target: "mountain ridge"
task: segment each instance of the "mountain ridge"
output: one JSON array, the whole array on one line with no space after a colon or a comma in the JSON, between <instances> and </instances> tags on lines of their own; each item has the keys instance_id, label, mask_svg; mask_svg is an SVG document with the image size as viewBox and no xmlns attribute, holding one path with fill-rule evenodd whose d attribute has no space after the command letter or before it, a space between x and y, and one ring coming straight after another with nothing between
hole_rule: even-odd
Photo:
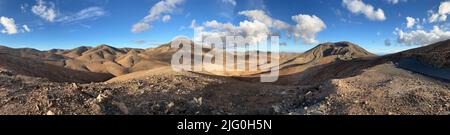
<instances>
[{"instance_id":1,"label":"mountain ridge","mask_svg":"<svg viewBox=\"0 0 450 135\"><path fill-rule=\"evenodd\" d=\"M445 55L435 55L445 53L450 41L446 41L438 45L415 51L388 56L373 56L369 53L348 43L340 43L336 46L322 45L306 54L280 54L280 74L278 82L268 83L261 83L259 75L265 72L259 72L255 74L236 73L224 74L211 74L200 72L174 72L169 63L172 55L178 49L172 49L167 46L157 49L147 49L143 50L123 49L119 50L107 46L99 47L90 53L79 53L84 59L69 58L60 50L44 52L38 52L28 49L20 51L12 51L0 50L0 99L0 114L30 114L43 115L47 114L66 115L94 114L99 115L110 114L119 115L204 114L214 115L227 114L245 114L324 115L351 114L362 115L366 114L379 115L427 114L442 115L450 115L450 83L438 79L424 72L417 72L401 66L402 60L412 57L419 58L423 56L437 56L445 58ZM93 80L97 77L108 77L103 80ZM426 68L421 64L412 63L420 68ZM424 61L434 60L425 57ZM440 68L446 68L444 63Z\"/></svg>"}]
</instances>

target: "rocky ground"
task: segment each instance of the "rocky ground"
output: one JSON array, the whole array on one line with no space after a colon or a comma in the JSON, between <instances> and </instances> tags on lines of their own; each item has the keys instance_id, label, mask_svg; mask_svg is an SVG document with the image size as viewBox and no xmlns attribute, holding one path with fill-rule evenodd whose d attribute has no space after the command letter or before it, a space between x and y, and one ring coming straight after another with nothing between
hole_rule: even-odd
<instances>
[{"instance_id":1,"label":"rocky ground","mask_svg":"<svg viewBox=\"0 0 450 135\"><path fill-rule=\"evenodd\" d=\"M369 115L420 115L427 114L450 115L450 84L445 82L440 81L418 74L413 73L409 71L397 68L391 63L386 63L366 70L360 75L343 79L335 79L331 80L322 86L321 90L333 90L331 96L326 97L326 99L313 108L307 110L309 114L328 114L339 115L343 114L358 115L364 114Z\"/></svg>"},{"instance_id":2,"label":"rocky ground","mask_svg":"<svg viewBox=\"0 0 450 135\"><path fill-rule=\"evenodd\" d=\"M212 83L220 83L220 81L209 79L205 79L194 76L187 78L183 76L172 75L155 77L149 77L143 80L136 80L118 83L93 83L87 84L65 83L56 83L43 79L18 75L2 74L0 77L0 91L1 105L0 114L68 114L72 115L87 114L169 114L173 113L180 114L194 114L201 113L202 97L196 97L197 90ZM182 106L187 108L178 108Z\"/></svg>"},{"instance_id":3,"label":"rocky ground","mask_svg":"<svg viewBox=\"0 0 450 135\"><path fill-rule=\"evenodd\" d=\"M257 84L250 84L246 85L242 82L230 80L229 78L215 77L190 73L181 73L151 76L138 80L133 80L117 83L93 83L87 84L65 83L57 83L49 81L46 79L9 74L8 72L3 72L0 76L0 114L41 115L78 115L129 114L240 114L281 114L281 108L277 107L277 104L287 97L292 98L303 91L298 88L290 86L272 86L264 88Z\"/></svg>"}]
</instances>

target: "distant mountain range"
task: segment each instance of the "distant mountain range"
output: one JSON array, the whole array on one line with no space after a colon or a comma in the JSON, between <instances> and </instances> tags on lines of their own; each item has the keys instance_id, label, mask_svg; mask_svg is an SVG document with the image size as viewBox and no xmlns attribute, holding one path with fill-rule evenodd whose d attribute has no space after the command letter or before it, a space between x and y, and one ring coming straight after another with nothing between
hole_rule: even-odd
<instances>
[{"instance_id":1,"label":"distant mountain range","mask_svg":"<svg viewBox=\"0 0 450 135\"><path fill-rule=\"evenodd\" d=\"M91 47L83 46L69 50L55 49L44 51L28 48L16 49L0 46L0 54L3 60L1 62L0 67L13 70L19 73L27 75L48 78L55 81L84 82L95 82L102 81L113 76L119 76L139 71L155 69L156 68L170 66L170 62L172 55L178 50L170 48L170 44L166 44L155 48L142 49L130 48L117 48L106 45L102 45L95 47ZM282 74L290 74L293 72L300 72L311 66L319 65L334 62L337 60L351 60L355 58L376 57L376 55L369 52L357 45L350 42L338 42L336 43L327 43L321 44L303 53L282 53L280 61L282 69L285 69L289 71L282 71ZM432 64L437 67L450 67L449 62L450 57L449 53L448 40L428 46L414 49L392 55L396 57L416 57L423 62ZM236 74L239 75L259 74L257 73L244 72ZM66 76L67 72L73 71L78 73L71 76ZM218 75L232 74L230 73L211 73ZM33 70L39 70L39 72L34 72ZM87 78L82 76L92 76ZM84 74L77 77L78 74Z\"/></svg>"}]
</instances>

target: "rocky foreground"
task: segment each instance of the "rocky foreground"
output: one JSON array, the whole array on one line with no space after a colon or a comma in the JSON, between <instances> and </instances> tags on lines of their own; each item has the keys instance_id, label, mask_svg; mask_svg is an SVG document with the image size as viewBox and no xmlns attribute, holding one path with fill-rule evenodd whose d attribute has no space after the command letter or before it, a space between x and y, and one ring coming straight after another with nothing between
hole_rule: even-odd
<instances>
[{"instance_id":1,"label":"rocky foreground","mask_svg":"<svg viewBox=\"0 0 450 135\"><path fill-rule=\"evenodd\" d=\"M284 86L265 84L257 84L239 81L228 78L207 76L193 73L180 73L150 76L146 78L117 83L92 83L88 84L66 83L56 83L44 79L13 74L3 70L0 76L0 114L43 115L94 115L143 114L147 115L182 114L282 114L290 115L311 114L315 115L344 114L378 114L382 115L411 114L429 114L450 115L450 84L434 80L418 74L412 74L408 71L396 68L391 64L383 64L367 70L358 76L342 79L334 79L316 86Z\"/></svg>"}]
</instances>

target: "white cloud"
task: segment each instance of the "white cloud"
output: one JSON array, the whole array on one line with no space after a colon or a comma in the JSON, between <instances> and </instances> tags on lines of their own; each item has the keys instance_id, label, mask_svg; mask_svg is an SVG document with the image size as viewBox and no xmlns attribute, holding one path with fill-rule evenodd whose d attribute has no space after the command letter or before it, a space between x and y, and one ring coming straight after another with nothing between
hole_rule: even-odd
<instances>
[{"instance_id":1,"label":"white cloud","mask_svg":"<svg viewBox=\"0 0 450 135\"><path fill-rule=\"evenodd\" d=\"M230 4L234 6L238 5L236 4L238 3L234 0L222 0L222 2Z\"/></svg>"},{"instance_id":2,"label":"white cloud","mask_svg":"<svg viewBox=\"0 0 450 135\"><path fill-rule=\"evenodd\" d=\"M398 4L399 2L399 0L386 0L391 4Z\"/></svg>"},{"instance_id":3,"label":"white cloud","mask_svg":"<svg viewBox=\"0 0 450 135\"><path fill-rule=\"evenodd\" d=\"M0 17L0 23L4 28L1 32L5 34L9 34L10 35L19 33L18 32L17 27L13 18L3 17L4 16Z\"/></svg>"},{"instance_id":4,"label":"white cloud","mask_svg":"<svg viewBox=\"0 0 450 135\"><path fill-rule=\"evenodd\" d=\"M416 23L416 19L415 19L411 17L406 17L407 24L406 22L407 28L412 28Z\"/></svg>"},{"instance_id":5,"label":"white cloud","mask_svg":"<svg viewBox=\"0 0 450 135\"><path fill-rule=\"evenodd\" d=\"M342 4L345 7L350 11L355 14L364 14L368 19L376 21L382 21L386 20L386 18L384 12L381 8L376 9L371 5L369 4L365 4L363 1L359 0L343 0Z\"/></svg>"},{"instance_id":6,"label":"white cloud","mask_svg":"<svg viewBox=\"0 0 450 135\"><path fill-rule=\"evenodd\" d=\"M239 15L247 16L246 17L251 20L245 20L239 23L239 25L234 25L230 23L221 23L215 20L205 22L201 25L197 25L194 19L191 24L191 28L195 29L197 33L196 34L194 40L199 41L203 38L208 37L212 37L223 38L226 36L243 36L249 38L251 38L251 42L254 43L265 40L268 36L275 35L279 35L279 32L284 31L289 37L293 37L296 39L301 39L303 43L308 44L314 44L319 42L316 39L317 33L325 29L326 27L325 23L318 17L314 15L307 15L299 14L301 15L292 16L292 19L298 24L294 25L291 25L287 23L280 20L275 19L267 15L264 11L260 10L248 10L239 12Z\"/></svg>"},{"instance_id":7,"label":"white cloud","mask_svg":"<svg viewBox=\"0 0 450 135\"><path fill-rule=\"evenodd\" d=\"M443 22L447 20L447 17L450 13L450 1L446 1L448 2L442 2L439 7L438 12L436 13L433 11L429 11L430 15L429 20L430 23L441 22Z\"/></svg>"},{"instance_id":8,"label":"white cloud","mask_svg":"<svg viewBox=\"0 0 450 135\"><path fill-rule=\"evenodd\" d=\"M147 23L138 23L134 24L132 28L132 32L137 33L139 33L147 30L150 29L150 25Z\"/></svg>"},{"instance_id":9,"label":"white cloud","mask_svg":"<svg viewBox=\"0 0 450 135\"><path fill-rule=\"evenodd\" d=\"M446 16L444 15L442 16L437 13L432 13L429 18L429 22L432 23L441 21L445 21L446 20Z\"/></svg>"},{"instance_id":10,"label":"white cloud","mask_svg":"<svg viewBox=\"0 0 450 135\"><path fill-rule=\"evenodd\" d=\"M271 33L268 26L261 22L254 20L256 21L246 21L240 22L239 26L237 30L242 34L240 35L248 36L252 36L253 38L252 42L255 42L267 40L267 38ZM227 28L226 26L225 24L225 28ZM234 27L229 27L232 28Z\"/></svg>"},{"instance_id":11,"label":"white cloud","mask_svg":"<svg viewBox=\"0 0 450 135\"><path fill-rule=\"evenodd\" d=\"M301 15L293 16L291 19L298 23L294 27L287 23L277 19L275 19L267 15L264 11L260 10L248 10L246 11L242 11L238 14L243 15L247 17L252 20L256 20L261 22L268 26L270 28L277 30L284 30L288 31L288 36L292 36L297 39L301 39L303 43L310 44L314 44L318 42L315 38L318 32L319 32L325 29L326 27L325 23L318 17L316 16L305 15L299 14Z\"/></svg>"},{"instance_id":12,"label":"white cloud","mask_svg":"<svg viewBox=\"0 0 450 135\"><path fill-rule=\"evenodd\" d=\"M19 33L19 30L21 33L30 32L31 32L31 29L26 25L22 25L22 27L17 27L17 26L14 19L2 16L1 18L0 16L0 25L4 27L5 28L0 31L1 33L11 35Z\"/></svg>"},{"instance_id":13,"label":"white cloud","mask_svg":"<svg viewBox=\"0 0 450 135\"><path fill-rule=\"evenodd\" d=\"M288 29L290 25L282 21L275 19L274 19L267 15L264 11L260 10L245 10L247 11L243 11L239 12L239 15L243 15L247 17L252 20L257 20L264 23L265 24L270 27L274 27L277 29Z\"/></svg>"},{"instance_id":14,"label":"white cloud","mask_svg":"<svg viewBox=\"0 0 450 135\"><path fill-rule=\"evenodd\" d=\"M103 8L99 7L88 7L90 8L83 9L75 14L73 15L61 17L62 18L57 19L57 22L63 22L67 23L74 22L82 20L90 19L94 19L98 17L102 16L106 14L106 12Z\"/></svg>"},{"instance_id":15,"label":"white cloud","mask_svg":"<svg viewBox=\"0 0 450 135\"><path fill-rule=\"evenodd\" d=\"M399 3L400 2L407 2L407 0L386 0L387 2L394 5Z\"/></svg>"},{"instance_id":16,"label":"white cloud","mask_svg":"<svg viewBox=\"0 0 450 135\"><path fill-rule=\"evenodd\" d=\"M251 43L257 43L257 42L266 40L267 36L271 35L270 34L270 31L268 26L261 22L256 20L252 21L244 20L246 21L240 22L238 26L236 26L230 23L222 23L215 21L217 20L211 20L213 21L208 21L199 26L198 27L194 20L192 26L197 31L196 36L194 39L196 41L200 41L205 38L208 37L213 38L211 37L218 38L224 38L227 36L241 36L248 37L251 39Z\"/></svg>"},{"instance_id":17,"label":"white cloud","mask_svg":"<svg viewBox=\"0 0 450 135\"><path fill-rule=\"evenodd\" d=\"M440 41L448 39L450 39L450 31L447 31L442 29L437 26L435 26L434 25L433 30L428 31L422 30L421 29L408 32L405 32L402 30L397 29L395 33L397 34L398 38L398 42L402 44L411 45L426 45L434 43Z\"/></svg>"},{"instance_id":18,"label":"white cloud","mask_svg":"<svg viewBox=\"0 0 450 135\"><path fill-rule=\"evenodd\" d=\"M309 15L298 14L300 15L294 16L293 15L292 19L297 22L297 24L294 28L294 37L300 37L304 43L309 44L315 44L319 42L316 39L316 37L317 33L325 29L326 27L325 23L318 17L314 15L313 16Z\"/></svg>"},{"instance_id":19,"label":"white cloud","mask_svg":"<svg viewBox=\"0 0 450 135\"><path fill-rule=\"evenodd\" d=\"M86 8L81 10L78 12L74 14L65 15L57 13L56 7L54 3L52 2L47 2L43 0L37 0L37 1L36 5L33 5L31 11L36 15L50 22L56 22L71 23L83 20L90 19L94 19L98 17L103 16L107 13L106 12L103 8L95 6ZM20 7L23 8L27 8L25 7Z\"/></svg>"},{"instance_id":20,"label":"white cloud","mask_svg":"<svg viewBox=\"0 0 450 135\"><path fill-rule=\"evenodd\" d=\"M442 2L440 6L439 7L439 14L443 15L444 14L449 14L450 12L450 1L446 1L448 2Z\"/></svg>"},{"instance_id":21,"label":"white cloud","mask_svg":"<svg viewBox=\"0 0 450 135\"><path fill-rule=\"evenodd\" d=\"M132 29L131 31L135 33L139 33L147 30L151 27L150 23L156 20L162 19L161 18L161 16L166 15L172 14L176 9L178 5L184 2L184 0L162 0L154 5L150 10L148 15L144 17L141 21L133 25Z\"/></svg>"},{"instance_id":22,"label":"white cloud","mask_svg":"<svg viewBox=\"0 0 450 135\"><path fill-rule=\"evenodd\" d=\"M27 25L23 25L22 27L25 33L26 32L31 32L31 30Z\"/></svg>"},{"instance_id":23,"label":"white cloud","mask_svg":"<svg viewBox=\"0 0 450 135\"><path fill-rule=\"evenodd\" d=\"M163 16L162 20L163 22L167 22L171 20L171 16L170 15L167 15Z\"/></svg>"},{"instance_id":24,"label":"white cloud","mask_svg":"<svg viewBox=\"0 0 450 135\"><path fill-rule=\"evenodd\" d=\"M37 0L37 1L36 5L32 6L32 12L37 15L46 20L50 22L53 22L57 16L56 10L55 8L55 4L52 2L46 2L42 0Z\"/></svg>"}]
</instances>

